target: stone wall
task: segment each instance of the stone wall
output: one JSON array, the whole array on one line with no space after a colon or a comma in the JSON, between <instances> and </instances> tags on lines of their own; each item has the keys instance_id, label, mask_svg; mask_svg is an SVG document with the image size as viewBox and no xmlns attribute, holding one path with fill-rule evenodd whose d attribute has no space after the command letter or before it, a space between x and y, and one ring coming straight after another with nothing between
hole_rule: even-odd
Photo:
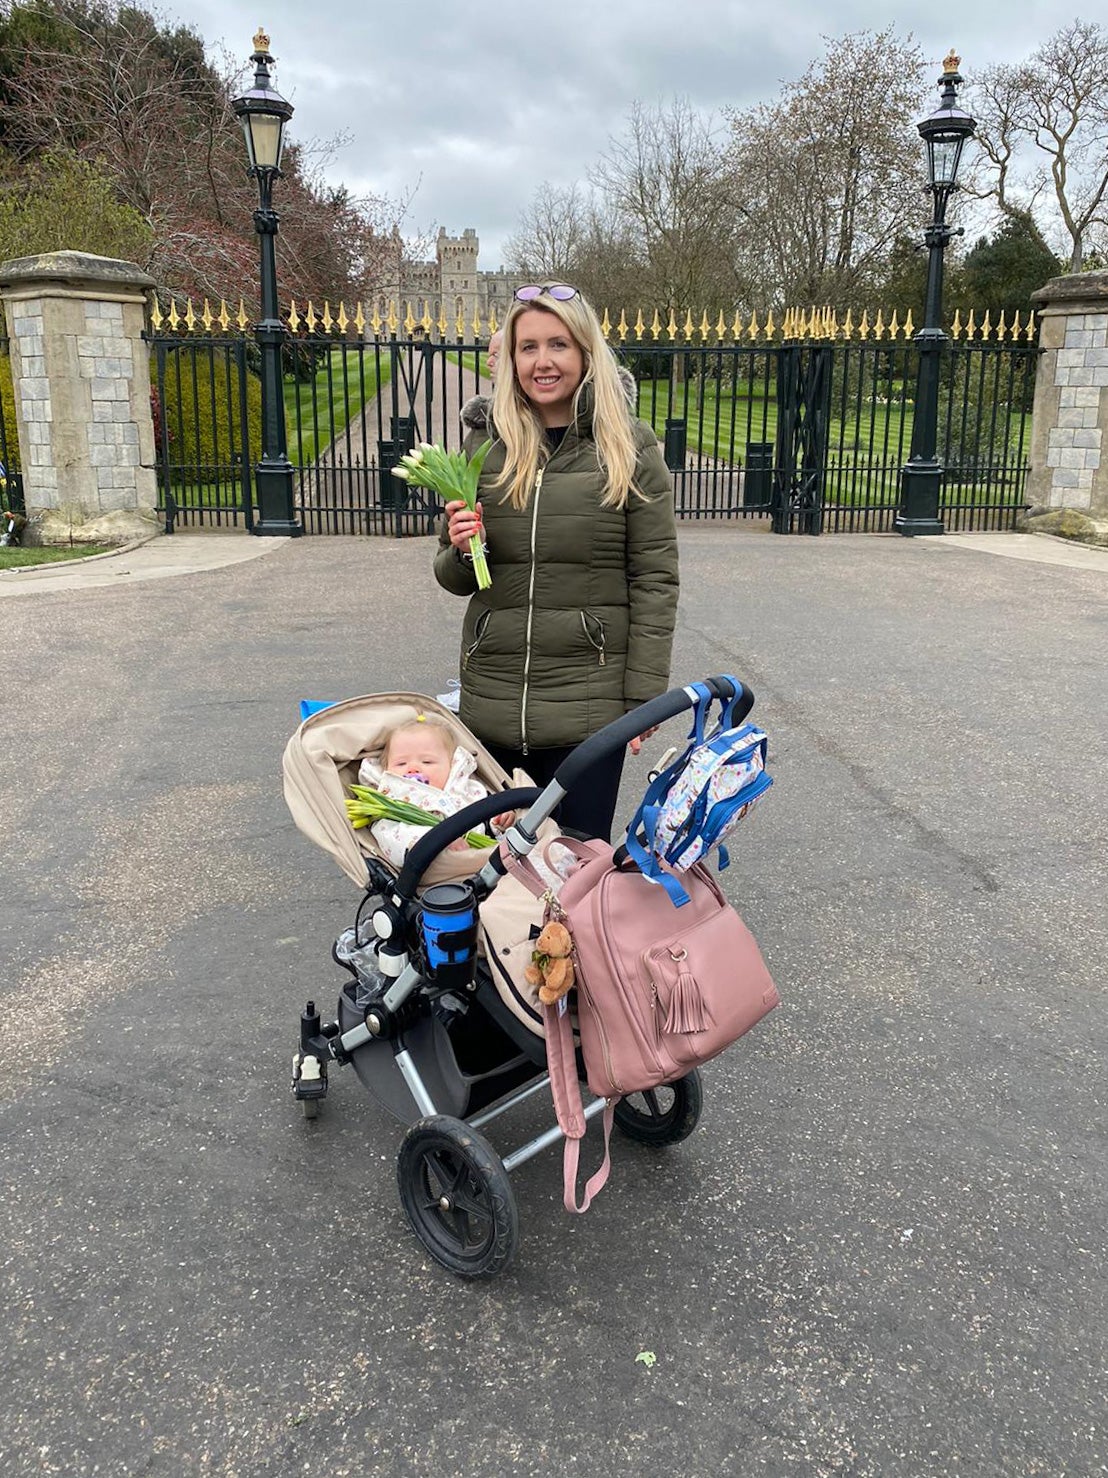
<instances>
[{"instance_id":1,"label":"stone wall","mask_svg":"<svg viewBox=\"0 0 1108 1478\"><path fill-rule=\"evenodd\" d=\"M1041 509L1076 508L1098 519L1108 518L1108 463L1104 455L1103 439L1108 420L1108 270L1063 276L1050 280L1033 298L1040 317L1040 346L1043 351L1038 367L1032 423L1031 469L1027 487L1028 502Z\"/></svg>"},{"instance_id":2,"label":"stone wall","mask_svg":"<svg viewBox=\"0 0 1108 1478\"><path fill-rule=\"evenodd\" d=\"M16 415L27 512L43 541L121 539L153 530L157 497L148 351L142 336L146 323L147 293L154 281L133 263L62 251L0 264L0 286L9 330Z\"/></svg>"}]
</instances>

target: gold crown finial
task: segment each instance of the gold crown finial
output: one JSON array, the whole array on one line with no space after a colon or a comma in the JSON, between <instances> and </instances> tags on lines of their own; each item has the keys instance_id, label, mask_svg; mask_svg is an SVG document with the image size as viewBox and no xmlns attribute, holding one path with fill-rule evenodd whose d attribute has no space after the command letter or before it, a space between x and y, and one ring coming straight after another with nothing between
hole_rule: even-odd
<instances>
[{"instance_id":1,"label":"gold crown finial","mask_svg":"<svg viewBox=\"0 0 1108 1478\"><path fill-rule=\"evenodd\" d=\"M260 26L253 39L254 51L268 53L270 45L270 37Z\"/></svg>"},{"instance_id":2,"label":"gold crown finial","mask_svg":"<svg viewBox=\"0 0 1108 1478\"><path fill-rule=\"evenodd\" d=\"M955 52L952 47L943 61L944 73L956 73L959 68L961 59Z\"/></svg>"}]
</instances>

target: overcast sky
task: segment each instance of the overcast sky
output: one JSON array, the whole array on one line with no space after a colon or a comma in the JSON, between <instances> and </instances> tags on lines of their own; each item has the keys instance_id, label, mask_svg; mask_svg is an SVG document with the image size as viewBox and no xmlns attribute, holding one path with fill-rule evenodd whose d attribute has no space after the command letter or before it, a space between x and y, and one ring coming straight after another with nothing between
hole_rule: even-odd
<instances>
[{"instance_id":1,"label":"overcast sky","mask_svg":"<svg viewBox=\"0 0 1108 1478\"><path fill-rule=\"evenodd\" d=\"M291 133L301 142L346 133L350 138L328 167L328 177L358 192L414 197L403 229L414 234L442 224L453 233L473 225L481 240L481 268L499 267L503 246L534 190L544 179L561 186L583 178L636 99L651 104L682 94L706 112L770 100L824 50L823 38L894 24L901 35L913 34L935 66L953 45L967 78L990 64L1018 60L1076 14L1042 0L978 0L972 5L889 0L880 10L859 0L760 0L756 3L710 0L562 0L543 6L489 1L409 0L352 7L334 0L167 0L165 12L194 27L210 46L222 45L245 63L259 22L270 33L277 87L296 107ZM1108 19L1108 0L1092 0L1081 8L1085 19Z\"/></svg>"}]
</instances>

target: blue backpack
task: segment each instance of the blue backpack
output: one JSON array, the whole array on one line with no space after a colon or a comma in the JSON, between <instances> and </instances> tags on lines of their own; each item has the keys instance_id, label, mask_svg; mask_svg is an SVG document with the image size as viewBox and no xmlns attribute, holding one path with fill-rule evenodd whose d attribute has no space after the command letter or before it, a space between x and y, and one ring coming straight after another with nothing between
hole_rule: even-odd
<instances>
[{"instance_id":1,"label":"blue backpack","mask_svg":"<svg viewBox=\"0 0 1108 1478\"><path fill-rule=\"evenodd\" d=\"M753 724L734 724L735 697L724 704L716 725L706 733L713 697L706 685L694 684L698 699L686 748L676 761L654 778L631 821L624 847L645 877L663 886L676 907L689 902L687 893L673 874L686 870L718 846L720 870L730 865L724 839L773 783L765 768L768 741L765 733Z\"/></svg>"}]
</instances>

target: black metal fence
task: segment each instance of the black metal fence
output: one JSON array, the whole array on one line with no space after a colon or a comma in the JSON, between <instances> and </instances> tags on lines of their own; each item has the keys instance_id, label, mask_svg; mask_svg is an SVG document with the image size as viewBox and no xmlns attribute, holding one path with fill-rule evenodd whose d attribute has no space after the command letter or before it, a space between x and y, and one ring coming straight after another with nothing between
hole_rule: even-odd
<instances>
[{"instance_id":1,"label":"black metal fence","mask_svg":"<svg viewBox=\"0 0 1108 1478\"><path fill-rule=\"evenodd\" d=\"M776 532L889 531L899 504L901 468L909 456L918 354L912 340L871 339L694 346L625 342L614 351L635 378L636 413L653 425L673 473L678 517L687 520L767 519ZM490 394L483 344L423 337L358 339L318 334L290 336L285 355L285 396L290 458L297 469L297 511L307 534L426 533L438 512L432 499L391 476L401 455L423 440L460 445L462 407L474 396ZM152 337L161 495L168 524L252 527L251 470L260 453L260 399L253 342L243 337L200 338L190 335ZM1012 528L1023 506L1037 349L1023 341L963 339L953 342L944 360L938 453L944 468L941 515L948 530Z\"/></svg>"}]
</instances>

